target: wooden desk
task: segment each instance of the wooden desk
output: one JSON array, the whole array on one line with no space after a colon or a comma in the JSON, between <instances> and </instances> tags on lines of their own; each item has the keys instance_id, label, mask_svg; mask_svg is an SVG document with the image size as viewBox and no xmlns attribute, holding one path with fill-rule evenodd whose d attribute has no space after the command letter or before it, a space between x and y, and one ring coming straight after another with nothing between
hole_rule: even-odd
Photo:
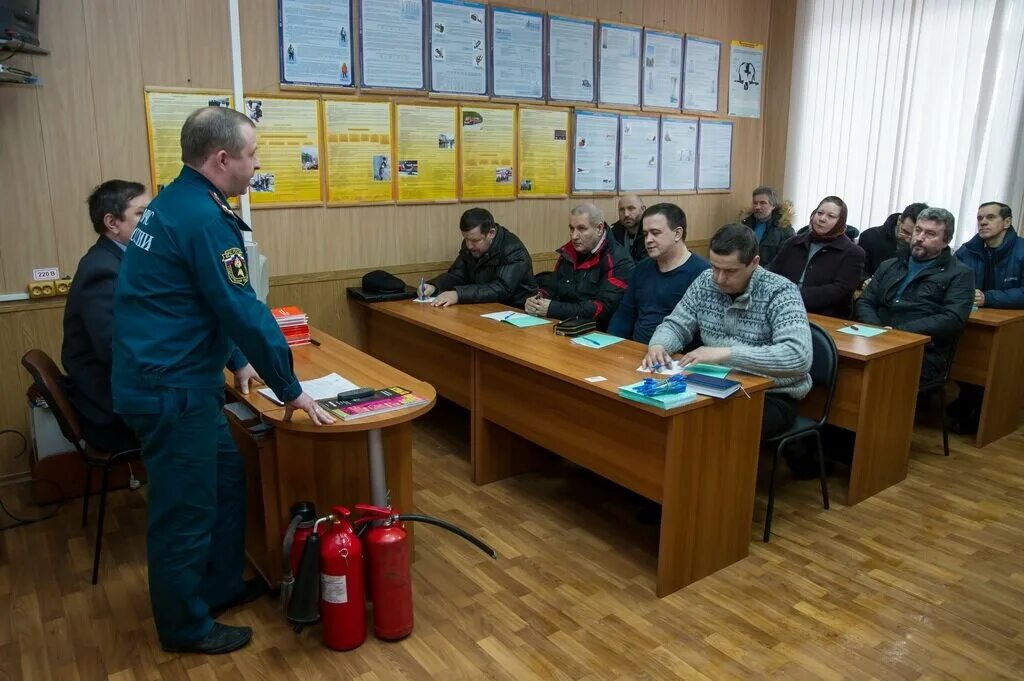
<instances>
[{"instance_id":1,"label":"wooden desk","mask_svg":"<svg viewBox=\"0 0 1024 681\"><path fill-rule=\"evenodd\" d=\"M839 373L829 423L855 432L855 442L846 502L853 505L905 479L908 467L909 453L924 348L929 340L927 336L892 330L871 339L837 332L850 321L810 314L809 319L826 329L835 342L839 353ZM816 389L801 403L801 413L818 418L825 398L824 391Z\"/></svg>"},{"instance_id":2,"label":"wooden desk","mask_svg":"<svg viewBox=\"0 0 1024 681\"><path fill-rule=\"evenodd\" d=\"M292 421L284 421L284 408L253 390L245 396L233 387L231 372L225 372L226 384L232 397L247 404L264 422L274 426L271 436L255 439L246 425L229 415L232 432L245 461L247 473L247 507L246 550L251 563L272 584L280 583L282 568L281 544L291 505L300 500L314 501L319 513L325 516L333 505L350 506L371 501L371 466L375 447L382 452L386 467L386 482L394 506L401 511L413 511L411 421L431 409L436 400L434 388L313 328L310 333L322 346L301 346L293 349L295 373L300 380L310 380L335 372L359 385L378 388L399 385L429 401L425 405L351 421L339 421L330 426L315 426L302 410L295 413Z\"/></svg>"},{"instance_id":3,"label":"wooden desk","mask_svg":"<svg viewBox=\"0 0 1024 681\"><path fill-rule=\"evenodd\" d=\"M981 386L985 389L975 446L982 447L1014 431L1020 423L1020 412L1024 399L1024 310L981 308L971 314L958 346L951 375L956 380Z\"/></svg>"},{"instance_id":4,"label":"wooden desk","mask_svg":"<svg viewBox=\"0 0 1024 681\"><path fill-rule=\"evenodd\" d=\"M748 555L764 394L771 380L737 373L751 398L739 394L723 401L701 397L694 403L667 411L623 399L617 396L617 387L642 378L636 371L647 347L629 340L600 350L573 345L569 339L552 335L552 325L522 329L480 317L482 313L510 308L496 305L471 305L437 309L406 301L366 305L368 352L421 378L447 374L437 382L439 393L471 409L471 458L475 481L482 485L532 468L535 443L663 505L658 555L657 595L665 596ZM584 378L601 375L608 380L592 384Z\"/></svg>"}]
</instances>

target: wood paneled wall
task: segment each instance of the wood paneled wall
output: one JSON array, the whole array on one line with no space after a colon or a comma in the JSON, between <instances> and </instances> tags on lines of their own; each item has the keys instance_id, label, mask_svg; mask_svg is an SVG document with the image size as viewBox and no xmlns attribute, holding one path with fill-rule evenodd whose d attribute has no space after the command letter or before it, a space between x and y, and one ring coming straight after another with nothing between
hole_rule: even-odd
<instances>
[{"instance_id":1,"label":"wood paneled wall","mask_svg":"<svg viewBox=\"0 0 1024 681\"><path fill-rule=\"evenodd\" d=\"M143 95L145 85L221 89L231 88L230 48L227 0L64 0L42 2L41 37L51 56L16 55L7 63L39 73L44 83L37 87L0 85L0 292L23 291L33 268L56 266L70 274L95 237L86 215L85 200L92 187L110 178L149 179ZM271 302L302 304L325 329L351 341L348 308L340 294L359 277L352 273L380 267L396 268L413 281L451 259L459 244L457 221L466 204L253 210L253 226L273 278ZM723 41L719 111L724 115L727 105L728 40L737 39L767 43L767 94L763 119L735 119L732 193L661 197L681 204L688 216L690 241L705 241L716 227L735 218L764 174L780 183L786 144L777 137L786 127L795 0L517 0L511 4L542 10L640 24L664 30L710 36ZM59 357L61 301L7 306L0 310L0 427L25 428L24 388L27 378L17 362L23 352L37 345ZM244 0L241 4L243 72L247 93L278 93L277 0ZM533 254L548 253L565 241L568 210L580 199L529 199L481 204L521 237ZM28 463L11 459L15 447L0 440L0 476L25 471ZM610 218L617 208L614 198L595 200Z\"/></svg>"}]
</instances>

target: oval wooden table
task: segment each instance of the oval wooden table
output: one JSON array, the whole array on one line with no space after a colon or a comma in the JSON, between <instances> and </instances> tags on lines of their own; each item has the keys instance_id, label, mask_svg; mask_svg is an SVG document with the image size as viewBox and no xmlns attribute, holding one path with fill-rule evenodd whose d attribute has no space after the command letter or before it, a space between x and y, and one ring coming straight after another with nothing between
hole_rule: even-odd
<instances>
[{"instance_id":1,"label":"oval wooden table","mask_svg":"<svg viewBox=\"0 0 1024 681\"><path fill-rule=\"evenodd\" d=\"M357 503L389 504L404 512L412 512L412 421L430 410L436 402L435 388L312 327L310 336L321 344L293 347L294 369L298 378L304 381L336 373L362 387L382 388L400 386L427 400L424 404L378 415L322 426L314 425L303 411L297 411L289 421L284 418L285 408L254 390L245 396L234 387L231 372L225 372L226 385L231 398L248 406L256 417L244 420L229 411L228 420L246 465L248 494L247 508L246 551L254 567L272 584L279 584L282 574L282 539L292 504L302 500L315 502L319 515L326 515L335 504L350 507ZM409 527L410 541L414 531Z\"/></svg>"}]
</instances>

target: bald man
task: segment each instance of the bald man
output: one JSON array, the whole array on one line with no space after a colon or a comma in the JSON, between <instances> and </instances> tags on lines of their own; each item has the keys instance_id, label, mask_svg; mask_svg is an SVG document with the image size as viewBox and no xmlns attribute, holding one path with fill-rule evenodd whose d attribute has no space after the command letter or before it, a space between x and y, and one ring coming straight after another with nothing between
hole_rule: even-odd
<instances>
[{"instance_id":1,"label":"bald man","mask_svg":"<svg viewBox=\"0 0 1024 681\"><path fill-rule=\"evenodd\" d=\"M628 193L619 198L618 205L618 212L619 220L611 226L612 237L618 244L623 246L634 262L639 262L648 256L642 229L641 218L646 208L641 198L636 193Z\"/></svg>"}]
</instances>

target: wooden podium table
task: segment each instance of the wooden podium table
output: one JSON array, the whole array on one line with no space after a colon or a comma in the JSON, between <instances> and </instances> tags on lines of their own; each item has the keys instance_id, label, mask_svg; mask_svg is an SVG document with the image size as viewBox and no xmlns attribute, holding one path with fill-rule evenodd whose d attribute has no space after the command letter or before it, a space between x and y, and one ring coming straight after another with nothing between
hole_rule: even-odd
<instances>
[{"instance_id":1,"label":"wooden podium table","mask_svg":"<svg viewBox=\"0 0 1024 681\"><path fill-rule=\"evenodd\" d=\"M982 447L1014 431L1020 423L1021 408L1024 403L1024 310L981 308L971 314L958 346L951 375L956 380L980 386L985 388L975 445Z\"/></svg>"},{"instance_id":2,"label":"wooden podium table","mask_svg":"<svg viewBox=\"0 0 1024 681\"><path fill-rule=\"evenodd\" d=\"M772 380L735 372L750 398L738 393L725 401L700 396L696 402L668 411L619 398L617 388L644 378L637 370L647 347L628 340L603 349L585 348L553 334L553 324L523 329L479 316L484 313L512 309L498 304L456 306L442 309L406 301L365 305L369 353L437 386L440 394L471 410L471 460L476 484L485 484L530 469L536 459L534 443L663 505L658 555L657 594L663 597L748 555L764 394ZM584 380L599 375L608 379L597 383Z\"/></svg>"},{"instance_id":3,"label":"wooden podium table","mask_svg":"<svg viewBox=\"0 0 1024 681\"><path fill-rule=\"evenodd\" d=\"M809 320L823 327L835 341L839 355L839 373L829 423L856 433L846 504L853 505L905 479L908 469L909 453L923 353L929 337L895 330L869 338L840 333L837 329L849 325L849 321L810 313ZM814 389L801 404L801 413L818 419L825 399L824 391Z\"/></svg>"},{"instance_id":4,"label":"wooden podium table","mask_svg":"<svg viewBox=\"0 0 1024 681\"><path fill-rule=\"evenodd\" d=\"M245 462L247 475L247 507L246 550L251 563L272 585L280 583L282 572L282 539L290 518L289 509L295 502L305 500L314 502L320 515L327 515L334 504L352 507L355 503L380 502L388 498L399 511L412 512L412 420L430 410L437 399L434 388L312 327L310 336L321 343L293 348L295 374L302 380L314 379L335 372L358 385L377 389L400 385L428 401L423 405L321 427L311 423L305 412L297 411L290 422L284 420L284 408L260 394L255 386L247 396L234 389L231 372L225 372L227 389L234 400L243 402L260 417L244 423L229 412L228 421ZM262 435L254 435L251 427L261 422L273 428ZM376 490L370 481L380 479ZM379 475L386 466L386 477Z\"/></svg>"}]
</instances>

